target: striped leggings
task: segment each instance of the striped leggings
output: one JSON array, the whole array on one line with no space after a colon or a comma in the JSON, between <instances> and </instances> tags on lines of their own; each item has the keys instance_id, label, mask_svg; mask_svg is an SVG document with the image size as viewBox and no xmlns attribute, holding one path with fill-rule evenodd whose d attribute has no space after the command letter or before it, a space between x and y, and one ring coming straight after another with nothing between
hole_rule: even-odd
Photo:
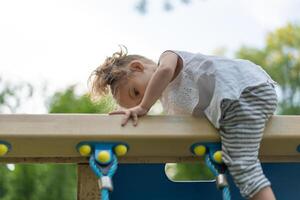
<instances>
[{"instance_id":1,"label":"striped leggings","mask_svg":"<svg viewBox=\"0 0 300 200\"><path fill-rule=\"evenodd\" d=\"M222 159L227 166L230 173L242 196L247 199L252 198L258 191L267 186L271 185L269 181L264 175L258 156L259 148L266 122L276 109L277 105L277 96L273 85L269 82L245 88L238 100L227 99L223 99L221 103L221 113L219 135L220 133L222 144Z\"/></svg>"}]
</instances>

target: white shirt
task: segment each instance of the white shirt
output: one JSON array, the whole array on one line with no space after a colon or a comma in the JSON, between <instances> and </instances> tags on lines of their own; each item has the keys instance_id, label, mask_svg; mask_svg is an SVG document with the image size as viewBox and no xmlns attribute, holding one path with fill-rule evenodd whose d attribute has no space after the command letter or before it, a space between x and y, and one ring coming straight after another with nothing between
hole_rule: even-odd
<instances>
[{"instance_id":1,"label":"white shirt","mask_svg":"<svg viewBox=\"0 0 300 200\"><path fill-rule=\"evenodd\" d=\"M163 92L160 98L164 112L173 115L191 115L198 117L205 115L212 124L217 128L219 128L219 121L221 114L220 104L223 98L238 99L243 90L247 87L257 85L261 83L268 82L278 85L261 67L247 60L237 59L230 59L222 57L205 55L198 53L192 53L184 51L171 50L167 50L175 53L183 60L183 67L175 79L171 82L169 84Z\"/></svg>"}]
</instances>

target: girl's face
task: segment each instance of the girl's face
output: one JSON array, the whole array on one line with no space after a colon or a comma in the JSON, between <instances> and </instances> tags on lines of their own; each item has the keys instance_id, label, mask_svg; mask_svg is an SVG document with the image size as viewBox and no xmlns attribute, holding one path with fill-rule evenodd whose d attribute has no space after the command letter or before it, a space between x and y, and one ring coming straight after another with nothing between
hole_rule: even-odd
<instances>
[{"instance_id":1,"label":"girl's face","mask_svg":"<svg viewBox=\"0 0 300 200\"><path fill-rule=\"evenodd\" d=\"M151 78L157 66L156 64L145 64L141 62L137 62L133 66L129 66L132 71L133 69L133 74L128 79L122 80L118 83L117 82L118 86L114 95L114 97L117 102L121 107L128 108L134 107L140 104L142 100L147 86L149 81Z\"/></svg>"}]
</instances>

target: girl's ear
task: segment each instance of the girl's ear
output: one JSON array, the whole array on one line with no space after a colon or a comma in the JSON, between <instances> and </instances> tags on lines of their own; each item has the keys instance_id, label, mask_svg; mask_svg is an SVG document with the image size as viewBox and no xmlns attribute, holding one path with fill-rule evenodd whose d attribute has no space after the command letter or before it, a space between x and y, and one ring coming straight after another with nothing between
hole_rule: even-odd
<instances>
[{"instance_id":1,"label":"girl's ear","mask_svg":"<svg viewBox=\"0 0 300 200\"><path fill-rule=\"evenodd\" d=\"M143 72L144 70L144 66L142 62L138 60L135 60L129 63L129 67L132 71L136 71Z\"/></svg>"}]
</instances>

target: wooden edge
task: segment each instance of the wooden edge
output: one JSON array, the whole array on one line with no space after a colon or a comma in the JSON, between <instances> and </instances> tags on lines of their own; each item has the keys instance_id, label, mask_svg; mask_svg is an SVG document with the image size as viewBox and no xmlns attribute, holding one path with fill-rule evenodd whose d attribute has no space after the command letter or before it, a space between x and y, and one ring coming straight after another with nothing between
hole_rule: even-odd
<instances>
[{"instance_id":1,"label":"wooden edge","mask_svg":"<svg viewBox=\"0 0 300 200\"><path fill-rule=\"evenodd\" d=\"M64 157L65 158L59 157L33 157L27 158L8 157L6 158L0 158L0 163L55 163L62 163L69 164L73 163L84 164L88 164L88 159L83 157L72 157L68 158ZM154 163L173 163L196 162L203 162L203 158L194 157L194 156L192 157L175 157L177 158L169 157L163 157L157 158L158 157L150 158L152 157L139 158L141 157L135 158L121 158L119 159L119 163ZM259 156L259 159L264 163L279 163L296 162L300 162L300 155L298 156Z\"/></svg>"}]
</instances>

